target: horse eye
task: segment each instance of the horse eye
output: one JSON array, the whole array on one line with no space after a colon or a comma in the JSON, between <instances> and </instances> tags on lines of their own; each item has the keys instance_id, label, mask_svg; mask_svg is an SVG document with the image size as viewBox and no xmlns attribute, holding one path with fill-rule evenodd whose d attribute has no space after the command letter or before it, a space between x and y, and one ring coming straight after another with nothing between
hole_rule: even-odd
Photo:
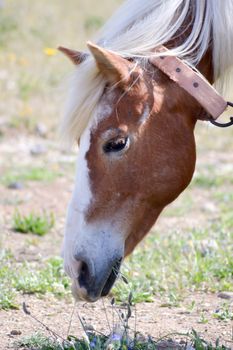
<instances>
[{"instance_id":1,"label":"horse eye","mask_svg":"<svg viewBox=\"0 0 233 350\"><path fill-rule=\"evenodd\" d=\"M103 146L103 149L105 153L116 152L118 152L124 149L128 143L128 137L122 137L120 138L116 138L109 141Z\"/></svg>"}]
</instances>

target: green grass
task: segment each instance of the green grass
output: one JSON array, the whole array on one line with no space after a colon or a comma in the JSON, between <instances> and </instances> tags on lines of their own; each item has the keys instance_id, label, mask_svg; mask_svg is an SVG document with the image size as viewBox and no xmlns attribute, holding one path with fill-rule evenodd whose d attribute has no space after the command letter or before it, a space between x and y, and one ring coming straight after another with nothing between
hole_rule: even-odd
<instances>
[{"instance_id":1,"label":"green grass","mask_svg":"<svg viewBox=\"0 0 233 350\"><path fill-rule=\"evenodd\" d=\"M233 320L233 310L230 309L230 307L229 303L224 303L218 310L217 309L213 315L213 317L219 320L224 321Z\"/></svg>"},{"instance_id":2,"label":"green grass","mask_svg":"<svg viewBox=\"0 0 233 350\"><path fill-rule=\"evenodd\" d=\"M31 167L33 168L27 167L29 168L23 167L25 168L13 169L4 172L2 177L0 181L6 186L10 185L11 183L18 182L39 181L48 182L52 182L61 174L57 172L58 171L48 169L45 167Z\"/></svg>"},{"instance_id":3,"label":"green grass","mask_svg":"<svg viewBox=\"0 0 233 350\"><path fill-rule=\"evenodd\" d=\"M224 185L229 186L233 184L233 177L232 173L229 169L227 170L221 170L214 168L211 166L206 166L201 168L199 172L195 174L191 184L192 187L197 187L207 189L215 189Z\"/></svg>"},{"instance_id":4,"label":"green grass","mask_svg":"<svg viewBox=\"0 0 233 350\"><path fill-rule=\"evenodd\" d=\"M47 293L51 293L58 297L64 296L70 293L69 288L69 279L64 273L62 265L62 260L59 258L52 258L43 261L41 265L37 263L30 263L24 262L19 264L9 252L0 251L0 309L10 309L18 307L17 298L18 293L23 293L30 294L34 293L42 295Z\"/></svg>"},{"instance_id":5,"label":"green grass","mask_svg":"<svg viewBox=\"0 0 233 350\"><path fill-rule=\"evenodd\" d=\"M27 215L22 215L18 210L14 213L13 220L13 229L18 232L25 233L33 233L40 236L44 236L53 227L55 222L55 218L53 213L47 214L44 212L41 214L31 213Z\"/></svg>"},{"instance_id":6,"label":"green grass","mask_svg":"<svg viewBox=\"0 0 233 350\"><path fill-rule=\"evenodd\" d=\"M122 268L122 272L128 281L127 285L120 278L113 290L113 294L118 302L124 301L130 290L134 293L134 303L145 301L149 302L153 301L155 296L162 297L161 306L176 306L180 304L182 297L188 290L205 291L212 292L233 290L233 242L232 221L233 217L230 209L222 214L222 218L203 229L194 229L184 233L171 231L166 234L155 232L148 236L144 243L136 249L132 256L128 258ZM4 274L4 290L9 290L11 285L14 291L20 291L26 293L43 293L50 292L58 295L59 288L64 289L68 288L69 282L59 271L63 271L61 259L54 260L52 264L47 262L43 268L38 265L27 263L22 264L18 267L20 271L15 278L11 271L14 264L13 260L6 259L1 263L0 274ZM8 302L6 298L0 303L6 307ZM60 285L58 289L53 284Z\"/></svg>"},{"instance_id":7,"label":"green grass","mask_svg":"<svg viewBox=\"0 0 233 350\"><path fill-rule=\"evenodd\" d=\"M18 24L15 16L11 16L6 13L3 13L0 9L0 48L5 48L7 44L6 44L8 40L12 38L12 34L13 36L16 32L18 28Z\"/></svg>"},{"instance_id":8,"label":"green grass","mask_svg":"<svg viewBox=\"0 0 233 350\"><path fill-rule=\"evenodd\" d=\"M167 303L173 305L179 304L180 295L189 290L197 290L213 292L222 291L233 290L233 231L232 233L233 214L229 208L216 223L215 221L205 229L194 229L187 232L169 232L165 235L154 232L145 240L144 245L139 247L127 260L122 270L123 275L128 279L129 285L119 281L114 289L114 293L119 301L125 298L129 289L133 291L135 302L148 301L152 301L154 295L167 296Z\"/></svg>"},{"instance_id":9,"label":"green grass","mask_svg":"<svg viewBox=\"0 0 233 350\"><path fill-rule=\"evenodd\" d=\"M84 23L84 26L87 31L93 31L100 28L103 25L104 21L102 17L92 15L92 16L87 17Z\"/></svg>"}]
</instances>

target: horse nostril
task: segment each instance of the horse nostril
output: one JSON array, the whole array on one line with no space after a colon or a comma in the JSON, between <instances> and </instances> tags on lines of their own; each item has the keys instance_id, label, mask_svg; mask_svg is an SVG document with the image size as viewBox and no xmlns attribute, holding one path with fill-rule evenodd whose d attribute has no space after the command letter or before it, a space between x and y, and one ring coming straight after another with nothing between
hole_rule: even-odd
<instances>
[{"instance_id":1,"label":"horse nostril","mask_svg":"<svg viewBox=\"0 0 233 350\"><path fill-rule=\"evenodd\" d=\"M90 260L84 259L78 259L76 256L76 259L79 263L78 280L80 287L82 287L86 288L91 281L94 275L94 270L93 265Z\"/></svg>"},{"instance_id":2,"label":"horse nostril","mask_svg":"<svg viewBox=\"0 0 233 350\"><path fill-rule=\"evenodd\" d=\"M80 274L86 274L88 271L88 267L87 263L83 262L81 263Z\"/></svg>"},{"instance_id":3,"label":"horse nostril","mask_svg":"<svg viewBox=\"0 0 233 350\"><path fill-rule=\"evenodd\" d=\"M98 264L94 265L94 260L80 254L76 254L75 258L78 263L77 286L82 289L81 293L85 293L85 299L91 300L95 300L101 296L106 296L109 292L113 285L116 279L119 274L122 258L120 257L114 259L109 261L105 264Z\"/></svg>"},{"instance_id":4,"label":"horse nostril","mask_svg":"<svg viewBox=\"0 0 233 350\"><path fill-rule=\"evenodd\" d=\"M89 270L88 266L86 262L81 262L80 271L79 277L78 278L80 286L81 287L85 285L85 283L89 278Z\"/></svg>"}]
</instances>

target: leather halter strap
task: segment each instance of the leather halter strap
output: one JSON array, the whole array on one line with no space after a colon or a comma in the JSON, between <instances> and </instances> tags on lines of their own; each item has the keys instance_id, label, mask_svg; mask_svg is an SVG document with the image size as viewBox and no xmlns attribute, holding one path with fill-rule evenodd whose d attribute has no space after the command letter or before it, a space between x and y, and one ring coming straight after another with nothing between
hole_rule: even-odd
<instances>
[{"instance_id":1,"label":"leather halter strap","mask_svg":"<svg viewBox=\"0 0 233 350\"><path fill-rule=\"evenodd\" d=\"M151 64L152 64L158 68L164 73L173 81L175 82L197 100L200 104L212 117L215 120L224 112L227 107L227 102L223 98L210 84L206 79L197 72L192 69L187 63L185 63L176 56L159 56L155 57L151 56L149 60ZM164 46L162 46L155 50L162 53L168 51Z\"/></svg>"}]
</instances>

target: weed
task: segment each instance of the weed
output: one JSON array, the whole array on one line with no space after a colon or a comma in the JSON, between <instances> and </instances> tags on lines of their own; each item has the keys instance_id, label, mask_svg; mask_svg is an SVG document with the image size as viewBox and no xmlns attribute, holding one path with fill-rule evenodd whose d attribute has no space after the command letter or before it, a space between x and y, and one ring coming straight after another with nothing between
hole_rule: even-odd
<instances>
[{"instance_id":1,"label":"weed","mask_svg":"<svg viewBox=\"0 0 233 350\"><path fill-rule=\"evenodd\" d=\"M194 349L195 350L231 350L231 348L220 344L219 341L219 339L217 339L214 345L210 343L207 342L199 336L195 330L192 330L191 335L192 341L192 345Z\"/></svg>"},{"instance_id":2,"label":"weed","mask_svg":"<svg viewBox=\"0 0 233 350\"><path fill-rule=\"evenodd\" d=\"M233 320L233 310L230 310L230 306L229 303L225 303L218 309L217 309L213 315L214 318L224 321Z\"/></svg>"},{"instance_id":3,"label":"weed","mask_svg":"<svg viewBox=\"0 0 233 350\"><path fill-rule=\"evenodd\" d=\"M15 290L11 285L11 276L12 276L10 260L12 259L10 252L1 250L0 253L0 308L7 310L8 309L12 309L17 308L17 306L14 300L15 300Z\"/></svg>"},{"instance_id":4,"label":"weed","mask_svg":"<svg viewBox=\"0 0 233 350\"><path fill-rule=\"evenodd\" d=\"M191 300L193 301L188 305L187 306L188 311L192 312L194 309L196 305L196 304L195 300Z\"/></svg>"},{"instance_id":5,"label":"weed","mask_svg":"<svg viewBox=\"0 0 233 350\"><path fill-rule=\"evenodd\" d=\"M205 314L205 312L201 312L200 318L198 322L199 323L203 324L207 324L209 321Z\"/></svg>"},{"instance_id":6,"label":"weed","mask_svg":"<svg viewBox=\"0 0 233 350\"><path fill-rule=\"evenodd\" d=\"M44 212L42 213L44 214L37 214L33 213L33 212L27 215L22 215L18 210L14 213L13 220L13 227L15 231L23 233L32 233L36 234L40 236L44 236L54 225L55 221L54 215L55 214L51 213L49 215Z\"/></svg>"},{"instance_id":7,"label":"weed","mask_svg":"<svg viewBox=\"0 0 233 350\"><path fill-rule=\"evenodd\" d=\"M63 350L63 347L58 344L58 341L45 336L42 334L37 332L37 333L34 334L30 336L25 337L20 341L17 344L18 347L22 348L40 350Z\"/></svg>"},{"instance_id":8,"label":"weed","mask_svg":"<svg viewBox=\"0 0 233 350\"><path fill-rule=\"evenodd\" d=\"M18 306L15 302L15 298L16 294L14 290L11 287L3 285L2 280L0 283L0 309L6 310L11 309L18 309Z\"/></svg>"}]
</instances>

